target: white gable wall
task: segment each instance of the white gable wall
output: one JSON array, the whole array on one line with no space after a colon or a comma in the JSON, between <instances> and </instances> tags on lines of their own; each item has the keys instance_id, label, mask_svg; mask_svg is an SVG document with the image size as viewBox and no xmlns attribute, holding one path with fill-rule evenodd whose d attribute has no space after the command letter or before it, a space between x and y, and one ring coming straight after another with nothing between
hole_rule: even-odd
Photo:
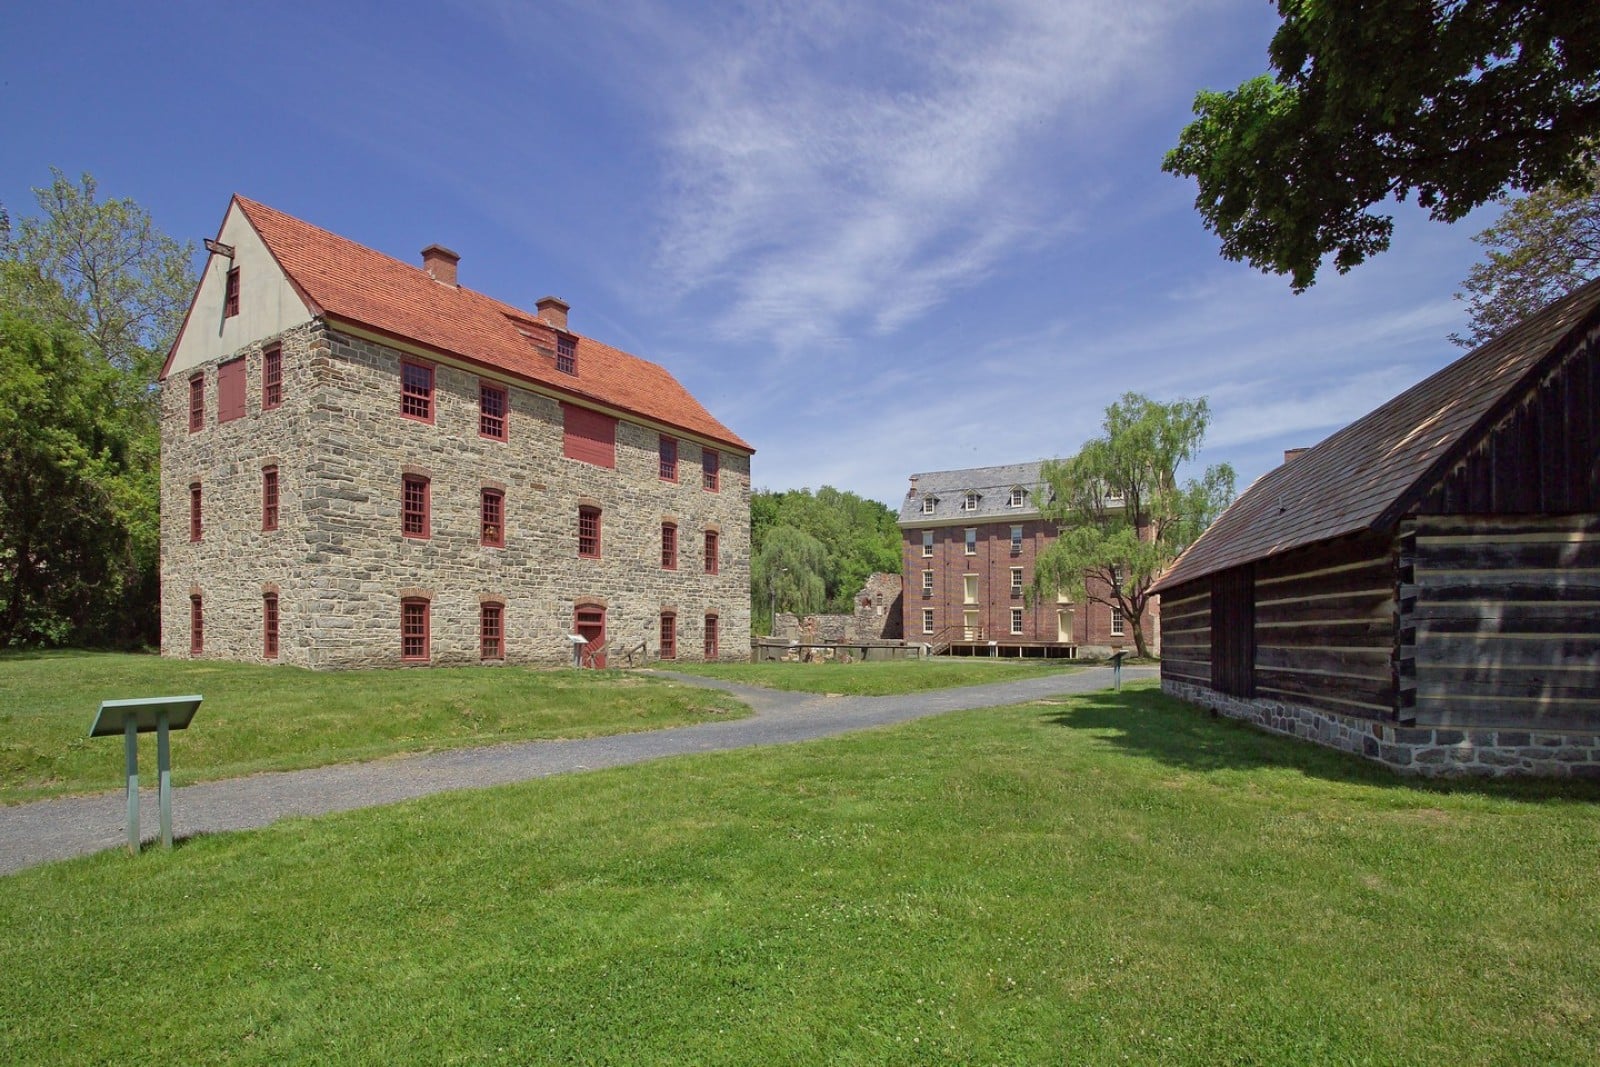
<instances>
[{"instance_id":1,"label":"white gable wall","mask_svg":"<svg viewBox=\"0 0 1600 1067\"><path fill-rule=\"evenodd\" d=\"M175 348L167 375L176 375L236 351L254 341L274 336L312 319L311 311L296 293L258 235L235 203L231 205L217 240L235 248L234 260L215 254L209 255L198 292ZM227 271L236 266L240 269L241 288L239 314L224 318Z\"/></svg>"}]
</instances>

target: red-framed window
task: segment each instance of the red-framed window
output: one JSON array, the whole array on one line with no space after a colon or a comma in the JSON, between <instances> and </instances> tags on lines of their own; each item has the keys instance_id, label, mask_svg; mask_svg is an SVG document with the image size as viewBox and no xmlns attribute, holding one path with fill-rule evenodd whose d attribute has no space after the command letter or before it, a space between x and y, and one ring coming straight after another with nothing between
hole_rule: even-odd
<instances>
[{"instance_id":1,"label":"red-framed window","mask_svg":"<svg viewBox=\"0 0 1600 1067\"><path fill-rule=\"evenodd\" d=\"M483 602L480 607L480 652L482 660L496 660L504 658L504 606L497 602Z\"/></svg>"},{"instance_id":2,"label":"red-framed window","mask_svg":"<svg viewBox=\"0 0 1600 1067\"><path fill-rule=\"evenodd\" d=\"M702 452L702 475L703 487L706 491L719 492L720 476L720 458L719 453L712 449L706 447Z\"/></svg>"},{"instance_id":3,"label":"red-framed window","mask_svg":"<svg viewBox=\"0 0 1600 1067\"><path fill-rule=\"evenodd\" d=\"M204 426L204 407L205 379L203 372L193 376L189 380L189 431L193 433L202 430Z\"/></svg>"},{"instance_id":4,"label":"red-framed window","mask_svg":"<svg viewBox=\"0 0 1600 1067\"><path fill-rule=\"evenodd\" d=\"M659 438L659 475L661 480L672 482L678 482L678 451L676 439L662 434Z\"/></svg>"},{"instance_id":5,"label":"red-framed window","mask_svg":"<svg viewBox=\"0 0 1600 1067\"><path fill-rule=\"evenodd\" d=\"M659 627L660 649L660 659L676 659L676 617L674 613L664 612L660 616Z\"/></svg>"},{"instance_id":6,"label":"red-framed window","mask_svg":"<svg viewBox=\"0 0 1600 1067\"><path fill-rule=\"evenodd\" d=\"M505 543L505 523L504 492L498 489L484 488L481 492L481 543L486 546L495 547L503 547Z\"/></svg>"},{"instance_id":7,"label":"red-framed window","mask_svg":"<svg viewBox=\"0 0 1600 1067\"><path fill-rule=\"evenodd\" d=\"M505 388L480 382L480 436L496 440L504 441L508 439L507 425L508 401L508 394Z\"/></svg>"},{"instance_id":8,"label":"red-framed window","mask_svg":"<svg viewBox=\"0 0 1600 1067\"><path fill-rule=\"evenodd\" d=\"M218 424L245 417L246 412L246 390L247 374L245 357L241 357L221 364L218 368L217 409L217 420Z\"/></svg>"},{"instance_id":9,"label":"red-framed window","mask_svg":"<svg viewBox=\"0 0 1600 1067\"><path fill-rule=\"evenodd\" d=\"M430 656L430 604L426 598L404 598L402 602L401 637L402 661L427 661Z\"/></svg>"},{"instance_id":10,"label":"red-framed window","mask_svg":"<svg viewBox=\"0 0 1600 1067\"><path fill-rule=\"evenodd\" d=\"M559 372L571 375L576 375L576 349L575 338L569 335L557 335L557 348L556 367Z\"/></svg>"},{"instance_id":11,"label":"red-framed window","mask_svg":"<svg viewBox=\"0 0 1600 1067\"><path fill-rule=\"evenodd\" d=\"M203 532L203 519L202 490L201 482L194 482L189 486L189 541L198 542L202 540Z\"/></svg>"},{"instance_id":12,"label":"red-framed window","mask_svg":"<svg viewBox=\"0 0 1600 1067\"><path fill-rule=\"evenodd\" d=\"M661 565L663 569L676 570L678 562L677 533L677 525L669 522L664 522L661 527Z\"/></svg>"},{"instance_id":13,"label":"red-framed window","mask_svg":"<svg viewBox=\"0 0 1600 1067\"><path fill-rule=\"evenodd\" d=\"M277 466L269 465L262 468L262 531L277 530L279 523L279 471Z\"/></svg>"},{"instance_id":14,"label":"red-framed window","mask_svg":"<svg viewBox=\"0 0 1600 1067\"><path fill-rule=\"evenodd\" d=\"M430 538L431 529L430 482L425 476L403 475L402 498L402 532L405 537Z\"/></svg>"},{"instance_id":15,"label":"red-framed window","mask_svg":"<svg viewBox=\"0 0 1600 1067\"><path fill-rule=\"evenodd\" d=\"M240 268L236 266L230 269L226 276L224 317L232 317L238 315L240 308Z\"/></svg>"},{"instance_id":16,"label":"red-framed window","mask_svg":"<svg viewBox=\"0 0 1600 1067\"><path fill-rule=\"evenodd\" d=\"M434 369L424 364L402 361L401 376L401 413L404 417L428 423L433 423Z\"/></svg>"},{"instance_id":17,"label":"red-framed window","mask_svg":"<svg viewBox=\"0 0 1600 1067\"><path fill-rule=\"evenodd\" d=\"M282 351L280 345L272 345L265 349L263 355L262 384L262 395L261 406L263 411L274 409L282 404Z\"/></svg>"},{"instance_id":18,"label":"red-framed window","mask_svg":"<svg viewBox=\"0 0 1600 1067\"><path fill-rule=\"evenodd\" d=\"M706 661L716 660L718 656L718 632L719 620L716 614L706 614L704 621L704 652Z\"/></svg>"},{"instance_id":19,"label":"red-framed window","mask_svg":"<svg viewBox=\"0 0 1600 1067\"><path fill-rule=\"evenodd\" d=\"M704 569L706 574L715 575L719 573L719 531L707 529L704 534Z\"/></svg>"},{"instance_id":20,"label":"red-framed window","mask_svg":"<svg viewBox=\"0 0 1600 1067\"><path fill-rule=\"evenodd\" d=\"M191 594L190 599L191 612L190 616L191 630L190 650L192 655L201 655L204 650L203 600L200 594Z\"/></svg>"},{"instance_id":21,"label":"red-framed window","mask_svg":"<svg viewBox=\"0 0 1600 1067\"><path fill-rule=\"evenodd\" d=\"M265 658L276 660L279 654L279 598L277 593L265 593L263 597L263 653Z\"/></svg>"},{"instance_id":22,"label":"red-framed window","mask_svg":"<svg viewBox=\"0 0 1600 1067\"><path fill-rule=\"evenodd\" d=\"M601 554L601 509L589 506L580 506L578 514L578 553L580 557L599 558Z\"/></svg>"}]
</instances>

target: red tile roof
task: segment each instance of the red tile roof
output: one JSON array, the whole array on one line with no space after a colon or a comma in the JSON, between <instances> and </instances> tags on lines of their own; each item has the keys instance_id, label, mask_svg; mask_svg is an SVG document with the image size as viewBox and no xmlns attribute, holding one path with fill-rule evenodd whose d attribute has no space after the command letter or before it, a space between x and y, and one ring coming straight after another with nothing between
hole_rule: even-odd
<instances>
[{"instance_id":1,"label":"red tile roof","mask_svg":"<svg viewBox=\"0 0 1600 1067\"><path fill-rule=\"evenodd\" d=\"M663 367L576 333L577 375L555 370L556 331L530 313L468 289L442 284L418 266L406 264L257 202L236 195L234 200L314 313L368 328L534 382L555 392L632 413L747 452L753 449L714 417Z\"/></svg>"},{"instance_id":2,"label":"red tile roof","mask_svg":"<svg viewBox=\"0 0 1600 1067\"><path fill-rule=\"evenodd\" d=\"M1393 524L1502 416L1502 400L1521 393L1519 386L1537 372L1543 360L1579 331L1600 328L1600 283L1599 279L1560 299L1305 452L1259 478L1183 553L1155 588L1165 590L1212 573L1322 541Z\"/></svg>"}]
</instances>

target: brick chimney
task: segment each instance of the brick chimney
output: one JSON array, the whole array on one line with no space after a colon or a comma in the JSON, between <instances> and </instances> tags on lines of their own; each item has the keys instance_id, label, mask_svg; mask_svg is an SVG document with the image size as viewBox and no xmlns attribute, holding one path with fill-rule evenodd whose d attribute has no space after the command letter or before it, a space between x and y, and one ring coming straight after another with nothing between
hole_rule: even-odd
<instances>
[{"instance_id":1,"label":"brick chimney","mask_svg":"<svg viewBox=\"0 0 1600 1067\"><path fill-rule=\"evenodd\" d=\"M1310 449L1306 447L1299 447L1284 450L1283 457L1283 462L1286 464L1297 458Z\"/></svg>"},{"instance_id":2,"label":"brick chimney","mask_svg":"<svg viewBox=\"0 0 1600 1067\"><path fill-rule=\"evenodd\" d=\"M536 304L539 319L562 331L567 331L567 319L570 306L566 301L554 296L547 296L538 300Z\"/></svg>"},{"instance_id":3,"label":"brick chimney","mask_svg":"<svg viewBox=\"0 0 1600 1067\"><path fill-rule=\"evenodd\" d=\"M438 244L432 244L422 250L423 267L436 281L453 287L457 286L457 269L460 257L454 252Z\"/></svg>"}]
</instances>

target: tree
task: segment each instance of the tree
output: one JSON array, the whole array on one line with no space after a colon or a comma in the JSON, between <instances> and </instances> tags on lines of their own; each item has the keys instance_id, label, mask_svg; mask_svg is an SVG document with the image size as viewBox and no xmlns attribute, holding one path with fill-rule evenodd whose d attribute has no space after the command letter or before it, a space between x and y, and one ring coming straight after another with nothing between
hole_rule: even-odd
<instances>
[{"instance_id":1,"label":"tree","mask_svg":"<svg viewBox=\"0 0 1600 1067\"><path fill-rule=\"evenodd\" d=\"M1470 297L1457 293L1457 298L1468 299L1472 325L1466 335L1452 334L1451 341L1467 347L1475 347L1600 274L1600 166L1591 170L1587 184L1580 188L1545 187L1517 200L1500 199L1508 206L1499 219L1472 239L1488 250L1486 260L1474 265L1462 285Z\"/></svg>"},{"instance_id":2,"label":"tree","mask_svg":"<svg viewBox=\"0 0 1600 1067\"><path fill-rule=\"evenodd\" d=\"M1341 273L1389 247L1393 217L1368 210L1392 196L1402 201L1411 195L1438 221L1455 221L1506 190L1580 186L1600 147L1600 6L1568 0L1380 0L1358 5L1277 0L1282 22L1268 50L1275 75L1261 75L1228 92L1203 91L1195 97L1195 115L1163 162L1163 170L1199 180L1196 208L1222 242L1222 254L1269 272L1290 275L1296 292L1311 286L1326 255Z\"/></svg>"},{"instance_id":3,"label":"tree","mask_svg":"<svg viewBox=\"0 0 1600 1067\"><path fill-rule=\"evenodd\" d=\"M1060 536L1038 556L1028 602L1066 592L1076 600L1118 607L1131 625L1137 655L1149 655L1142 619L1154 583L1177 556L1210 523L1234 495L1234 472L1227 463L1208 467L1200 479L1178 483L1177 467L1195 458L1209 423L1209 407L1205 399L1159 403L1130 392L1107 408L1101 436L1088 441L1076 456L1043 464L1042 517L1057 524Z\"/></svg>"},{"instance_id":4,"label":"tree","mask_svg":"<svg viewBox=\"0 0 1600 1067\"><path fill-rule=\"evenodd\" d=\"M824 585L823 611L851 612L855 595L873 572L900 572L900 535L894 513L881 503L825 485L814 493L809 489L773 492L760 489L751 496L752 554L759 554L770 531L783 526L804 532L820 543L825 554L820 572ZM752 605L758 617L769 608L770 597L765 585L753 578Z\"/></svg>"},{"instance_id":5,"label":"tree","mask_svg":"<svg viewBox=\"0 0 1600 1067\"><path fill-rule=\"evenodd\" d=\"M819 540L791 526L777 526L768 530L763 544L752 558L752 598L759 602L764 594L766 601L758 606L769 613L769 632L772 617L782 610L802 614L816 612L823 604L825 593L823 571L826 565L826 551Z\"/></svg>"}]
</instances>

